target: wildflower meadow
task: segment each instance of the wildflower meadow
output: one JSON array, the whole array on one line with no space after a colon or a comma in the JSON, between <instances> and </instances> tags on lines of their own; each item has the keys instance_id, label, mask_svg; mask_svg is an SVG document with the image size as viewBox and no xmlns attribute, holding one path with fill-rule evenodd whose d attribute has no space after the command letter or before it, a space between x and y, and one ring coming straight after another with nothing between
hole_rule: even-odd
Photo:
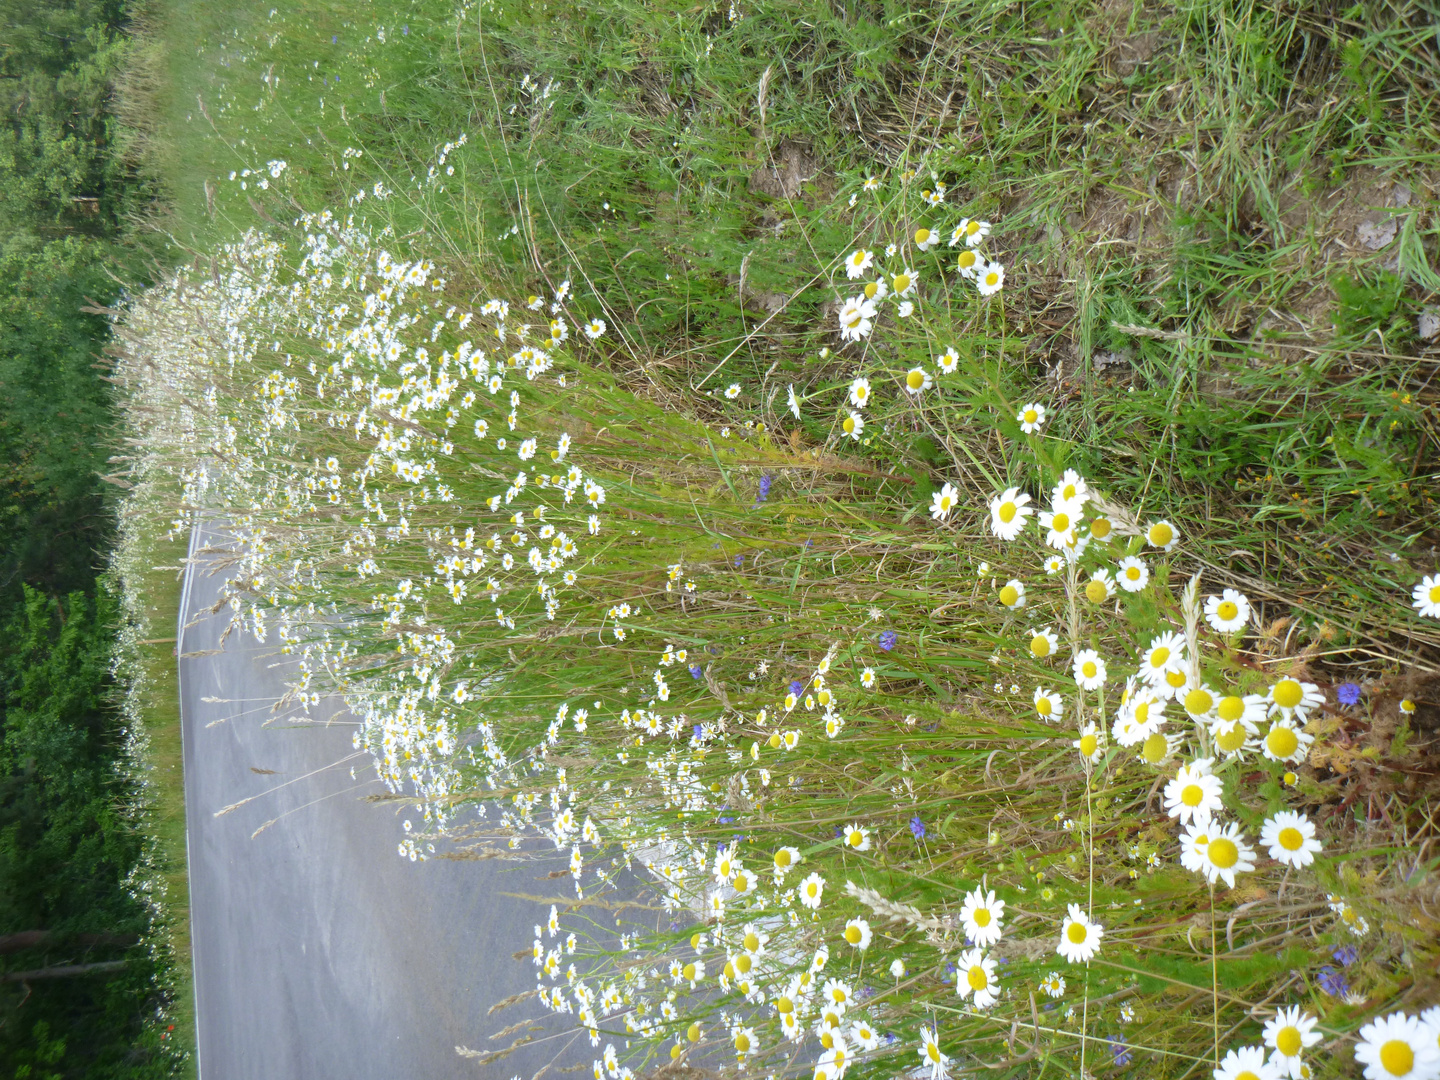
<instances>
[{"instance_id":1,"label":"wildflower meadow","mask_svg":"<svg viewBox=\"0 0 1440 1080\"><path fill-rule=\"evenodd\" d=\"M115 369L135 457L130 477L176 537L203 517L230 530L229 625L295 661L291 706L340 694L358 721L354 741L405 816L396 857L566 858L513 962L534 966L536 991L505 1006L563 1014L593 1050L595 1080L718 1074L764 1077L1133 1076L1235 1080L1440 1078L1435 790L1440 568L1434 553L1433 352L1413 327L1436 282L1425 260L1434 211L1412 176L1407 264L1350 270L1325 338L1236 329L1245 293L1318 272L1254 254L1235 181L1254 161L1205 162L1212 201L1169 192L1168 247L1073 240L1098 200L1059 205L1090 131L1065 110L1021 104L998 76L1043 34L1036 86L1059 96L1068 46L1121 18L1102 6L1086 22L1021 6L819 11L806 4L575 10L493 3L282 11L196 41L185 113L189 185L176 193L178 269L117 308ZM1231 54L1275 39L1283 13L1212 3L1155 19L1175 80L1225 38L1229 93L1260 101L1282 76ZM1262 137L1375 162L1296 111ZM1148 84L1142 67L1103 54L1103 95ZM1353 87L1343 107L1390 118L1398 105ZM506 1047L475 1033L486 1075L503 1075ZM1390 38L1393 91L1419 76ZM1322 77L1296 60L1295 87Z\"/></svg>"}]
</instances>

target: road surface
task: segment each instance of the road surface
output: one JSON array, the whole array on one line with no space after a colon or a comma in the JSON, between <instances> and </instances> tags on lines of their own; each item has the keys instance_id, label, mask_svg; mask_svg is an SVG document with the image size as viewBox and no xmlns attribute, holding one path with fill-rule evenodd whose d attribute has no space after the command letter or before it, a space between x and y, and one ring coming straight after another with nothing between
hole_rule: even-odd
<instances>
[{"instance_id":1,"label":"road surface","mask_svg":"<svg viewBox=\"0 0 1440 1080\"><path fill-rule=\"evenodd\" d=\"M569 883L537 881L551 867L509 863L439 860L414 864L396 855L403 817L417 817L413 805L365 803L364 796L383 791L367 761L352 751L353 721L336 701L324 701L311 717L274 715L269 707L283 692L285 656L245 635L220 641L227 614L192 616L215 602L223 578L194 566L189 575L178 642L200 1080L385 1080L531 1077L563 1049L562 1066L593 1057L588 1040L535 1033L538 1040L500 1061L484 1064L457 1055L457 1045L488 1052L512 1042L487 1037L518 1021L547 1014L528 1001L486 1017L492 1003L535 986L535 967L511 954L529 945L549 910L502 895L503 891L563 896ZM210 531L196 538L192 551L226 540ZM219 817L215 812L246 799L253 800Z\"/></svg>"}]
</instances>

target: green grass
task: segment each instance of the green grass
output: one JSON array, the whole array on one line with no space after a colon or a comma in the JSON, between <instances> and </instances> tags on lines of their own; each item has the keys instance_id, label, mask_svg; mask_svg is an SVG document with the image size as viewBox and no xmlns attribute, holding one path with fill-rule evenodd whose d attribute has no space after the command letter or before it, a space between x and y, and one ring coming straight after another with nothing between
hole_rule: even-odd
<instances>
[{"instance_id":1,"label":"green grass","mask_svg":"<svg viewBox=\"0 0 1440 1080\"><path fill-rule=\"evenodd\" d=\"M1437 91L1418 5L1092 4L739 4L735 11L668 4L343 6L306 1L274 12L203 4L163 6L155 24L168 60L160 151L174 203L162 225L200 278L231 265L215 248L257 224L293 245L296 210L336 209L378 181L398 194L356 206L396 250L442 263L445 305L545 296L572 279L571 321L602 315L610 334L563 354L573 393L521 389L539 431L571 430L620 518L593 554L577 625L597 634L608 603L635 605L627 648L592 650L546 630L531 601L513 638L442 597L426 613L461 640L465 674L510 673L474 706L507 718L496 737L512 755L525 749L561 701L604 700L590 743L563 758L588 810L634 814L652 841L668 826L710 847L731 837L744 761L697 749L694 766L717 798L686 818L638 767L639 745L614 719L667 641L706 651L714 678L676 692L694 718L730 717L727 747L802 785L746 794L743 824L759 860L784 838L838 887L850 875L931 915L989 875L1031 943L1052 932L1056 906L1078 901L1103 912L1115 946L1091 972L1085 997L1135 1000L1142 1016L1126 1033L1156 1075L1201 1075L1215 1022L1226 1045L1259 1037L1247 1010L1274 993L1317 1012L1338 1047L1373 1013L1434 998L1432 959L1412 866L1432 834L1438 631L1407 607L1410 585L1434 568L1436 348L1416 338L1415 315L1436 299L1433 120L1416 106ZM1366 706L1313 719L1317 749L1292 786L1264 759L1226 766L1227 807L1252 838L1266 814L1291 805L1324 822L1328 858L1300 882L1269 868L1218 905L1256 904L1232 927L1173 860L1172 834L1153 818L1154 768L1112 748L1092 771L1028 709L1030 689L1069 678L1027 653L1031 625L1054 624L1073 649L1094 643L1115 663L1182 618L1179 586L1198 569L1208 593L1233 585L1257 603L1257 630L1241 643L1205 637L1204 677L1230 690L1264 692L1276 675L1366 684ZM1041 495L1070 466L1141 522L1166 517L1184 537L1171 559L1148 553L1157 586L1119 605L1073 607L1077 583L1044 577L1039 544L998 545L986 532L983 502L1011 483ZM831 303L850 292L837 260L964 216L996 224L985 250L1007 266L1005 292L985 303L935 253L905 255L922 272L918 314L842 347ZM355 442L303 424L280 455L255 435L268 352L220 387L259 475L293 486L329 453L357 468ZM833 744L814 731L794 758L765 749L784 681L809 677L831 646L853 725ZM418 540L388 548L381 586L357 581L327 526L287 533L285 552L325 571L290 598L361 605L431 561ZM932 956L876 1007L912 1047L917 1019L958 1008L918 925L898 926L852 974ZM1377 927L1353 980L1366 1002L1353 1006L1316 990L1318 948L1349 941L1325 912L1325 892L1341 892ZM410 507L418 526L490 529L492 484L447 471L458 506ZM1000 1025L1031 1024L1042 1067L1078 1074L1074 1037L1035 1022L1021 991ZM370 680L403 679L392 630L372 621L353 632ZM877 388L861 442L841 437L845 389L859 371ZM960 364L917 401L897 381L953 344ZM811 948L865 908L839 899L793 946ZM829 830L857 819L875 830L874 855L839 852ZM961 489L961 512L943 528L927 522L929 494L947 480ZM697 577L701 619L663 590L672 561ZM1014 575L1032 590L1026 618L999 609L992 589ZM1006 977L1031 986L1057 958L1019 950ZM676 955L692 926L644 938L644 964ZM1042 437L1024 437L1013 417L1027 400L1052 410ZM547 796L555 778L490 775L510 794ZM140 415L145 438L177 468L189 453ZM286 324L282 351L328 365L316 343ZM1370 252L1358 229L1398 215L1397 238ZM869 608L902 637L894 654L877 649ZM957 1054L993 1020L955 1017ZM987 1062L1020 1055L1000 1034L979 1051ZM943 209L919 202L933 175L949 185ZM240 506L260 496L237 473L226 490ZM642 957L598 957L620 980ZM1395 711L1402 696L1421 702L1411 728ZM1125 852L1166 856L1153 875ZM856 689L864 665L881 678L873 694ZM912 811L928 824L924 846L909 837ZM440 147L465 141L430 182ZM272 522L292 523L291 510L262 500ZM754 506L761 475L774 477L769 500ZM685 1002L712 1027L713 1001ZM363 288L331 290L357 309ZM1316 1064L1343 1075L1348 1053ZM294 366L303 401L317 385Z\"/></svg>"}]
</instances>

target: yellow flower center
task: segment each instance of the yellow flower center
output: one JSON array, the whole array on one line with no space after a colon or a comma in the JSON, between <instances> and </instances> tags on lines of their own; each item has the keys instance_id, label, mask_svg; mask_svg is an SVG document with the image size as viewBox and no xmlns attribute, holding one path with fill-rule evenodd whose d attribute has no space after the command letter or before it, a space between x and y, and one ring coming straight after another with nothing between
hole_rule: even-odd
<instances>
[{"instance_id":1,"label":"yellow flower center","mask_svg":"<svg viewBox=\"0 0 1440 1080\"><path fill-rule=\"evenodd\" d=\"M1238 862L1239 854L1238 848L1234 842L1224 837L1214 839L1208 846L1207 855L1212 864L1222 869L1227 869L1232 867Z\"/></svg>"},{"instance_id":2,"label":"yellow flower center","mask_svg":"<svg viewBox=\"0 0 1440 1080\"><path fill-rule=\"evenodd\" d=\"M990 911L983 907L976 910L973 916L973 920L977 926L985 927L989 925L992 917Z\"/></svg>"},{"instance_id":3,"label":"yellow flower center","mask_svg":"<svg viewBox=\"0 0 1440 1080\"><path fill-rule=\"evenodd\" d=\"M1023 419L1025 423L1034 424L1038 419L1038 414L1036 410L1032 409L1026 409L1023 414Z\"/></svg>"},{"instance_id":4,"label":"yellow flower center","mask_svg":"<svg viewBox=\"0 0 1440 1080\"><path fill-rule=\"evenodd\" d=\"M909 275L903 274L894 275L893 282L893 287L897 293L903 293L908 289L911 283L911 279Z\"/></svg>"},{"instance_id":5,"label":"yellow flower center","mask_svg":"<svg viewBox=\"0 0 1440 1080\"><path fill-rule=\"evenodd\" d=\"M738 893L747 891L750 883L747 874L742 872L737 875L733 884Z\"/></svg>"},{"instance_id":6,"label":"yellow flower center","mask_svg":"<svg viewBox=\"0 0 1440 1080\"><path fill-rule=\"evenodd\" d=\"M1230 695L1220 700L1217 709L1217 714L1222 721L1233 722L1238 720L1243 716L1245 709L1245 703L1241 697L1234 695Z\"/></svg>"},{"instance_id":7,"label":"yellow flower center","mask_svg":"<svg viewBox=\"0 0 1440 1080\"><path fill-rule=\"evenodd\" d=\"M1184 699L1184 706L1187 712L1193 714L1202 714L1208 712L1214 704L1214 700L1211 694L1203 688L1197 688L1190 691Z\"/></svg>"},{"instance_id":8,"label":"yellow flower center","mask_svg":"<svg viewBox=\"0 0 1440 1080\"><path fill-rule=\"evenodd\" d=\"M928 242L931 235L930 229L922 228L916 231L915 236L915 240L917 244L923 244Z\"/></svg>"},{"instance_id":9,"label":"yellow flower center","mask_svg":"<svg viewBox=\"0 0 1440 1080\"><path fill-rule=\"evenodd\" d=\"M1203 789L1200 785L1192 783L1186 786L1182 791L1182 802L1186 805L1192 807L1198 806L1203 799Z\"/></svg>"},{"instance_id":10,"label":"yellow flower center","mask_svg":"<svg viewBox=\"0 0 1440 1080\"><path fill-rule=\"evenodd\" d=\"M1248 734L1244 727L1237 723L1216 735L1216 744L1223 752L1232 753L1242 749L1246 741Z\"/></svg>"},{"instance_id":11,"label":"yellow flower center","mask_svg":"<svg viewBox=\"0 0 1440 1080\"><path fill-rule=\"evenodd\" d=\"M926 1043L926 1054L928 1059L935 1064L939 1064L941 1057L937 1044L932 1043Z\"/></svg>"},{"instance_id":12,"label":"yellow flower center","mask_svg":"<svg viewBox=\"0 0 1440 1080\"><path fill-rule=\"evenodd\" d=\"M1008 524L1015 518L1018 508L1014 502L1004 502L999 510L998 515L1002 523Z\"/></svg>"},{"instance_id":13,"label":"yellow flower center","mask_svg":"<svg viewBox=\"0 0 1440 1080\"><path fill-rule=\"evenodd\" d=\"M746 1033L742 1032L735 1037L734 1044L738 1052L743 1053L747 1052L750 1048L750 1041L749 1037Z\"/></svg>"},{"instance_id":14,"label":"yellow flower center","mask_svg":"<svg viewBox=\"0 0 1440 1080\"><path fill-rule=\"evenodd\" d=\"M1109 520L1104 518L1098 518L1091 522L1090 527L1091 534L1098 539L1103 539L1109 535L1112 529L1112 526Z\"/></svg>"},{"instance_id":15,"label":"yellow flower center","mask_svg":"<svg viewBox=\"0 0 1440 1080\"><path fill-rule=\"evenodd\" d=\"M985 284L992 286L997 284L999 280L999 275L993 271L989 271L985 276Z\"/></svg>"},{"instance_id":16,"label":"yellow flower center","mask_svg":"<svg viewBox=\"0 0 1440 1080\"><path fill-rule=\"evenodd\" d=\"M700 934L696 933L690 939L690 946L694 949L699 949Z\"/></svg>"},{"instance_id":17,"label":"yellow flower center","mask_svg":"<svg viewBox=\"0 0 1440 1080\"><path fill-rule=\"evenodd\" d=\"M1086 661L1082 666L1082 674L1087 678L1092 678L1096 677L1098 670L1097 665L1092 661Z\"/></svg>"},{"instance_id":18,"label":"yellow flower center","mask_svg":"<svg viewBox=\"0 0 1440 1080\"><path fill-rule=\"evenodd\" d=\"M1000 590L999 598L1006 607L1013 607L1019 598L1019 591L1013 586L1007 585Z\"/></svg>"},{"instance_id":19,"label":"yellow flower center","mask_svg":"<svg viewBox=\"0 0 1440 1080\"><path fill-rule=\"evenodd\" d=\"M868 387L860 386L854 392L857 398L862 401L868 397Z\"/></svg>"},{"instance_id":20,"label":"yellow flower center","mask_svg":"<svg viewBox=\"0 0 1440 1080\"><path fill-rule=\"evenodd\" d=\"M1235 1080L1259 1080L1259 1077L1253 1071L1245 1070L1235 1075Z\"/></svg>"},{"instance_id":21,"label":"yellow flower center","mask_svg":"<svg viewBox=\"0 0 1440 1080\"><path fill-rule=\"evenodd\" d=\"M1302 1049L1302 1035L1295 1026L1288 1026L1280 1030L1276 1037L1276 1047L1284 1057L1296 1057Z\"/></svg>"},{"instance_id":22,"label":"yellow flower center","mask_svg":"<svg viewBox=\"0 0 1440 1080\"><path fill-rule=\"evenodd\" d=\"M1233 620L1237 617L1239 610L1237 605L1232 601L1224 600L1217 606L1216 613L1220 620L1228 622Z\"/></svg>"},{"instance_id":23,"label":"yellow flower center","mask_svg":"<svg viewBox=\"0 0 1440 1080\"><path fill-rule=\"evenodd\" d=\"M1061 533L1068 531L1071 525L1069 514L1057 513L1052 517L1052 527L1053 531Z\"/></svg>"},{"instance_id":24,"label":"yellow flower center","mask_svg":"<svg viewBox=\"0 0 1440 1080\"><path fill-rule=\"evenodd\" d=\"M1082 755L1087 758L1092 756L1096 751L1098 744L1098 737L1093 734L1082 735L1079 741L1079 748Z\"/></svg>"},{"instance_id":25,"label":"yellow flower center","mask_svg":"<svg viewBox=\"0 0 1440 1080\"><path fill-rule=\"evenodd\" d=\"M790 998L781 996L778 1000L776 1004L777 1011L782 1014L789 1013L793 1011L794 1006L793 1002Z\"/></svg>"},{"instance_id":26,"label":"yellow flower center","mask_svg":"<svg viewBox=\"0 0 1440 1080\"><path fill-rule=\"evenodd\" d=\"M1169 524L1162 522L1152 526L1149 532L1149 540L1153 545L1162 547L1170 543L1174 536L1173 530Z\"/></svg>"},{"instance_id":27,"label":"yellow flower center","mask_svg":"<svg viewBox=\"0 0 1440 1080\"><path fill-rule=\"evenodd\" d=\"M863 842L863 836L859 831L855 831L849 834L848 843L852 846L858 848Z\"/></svg>"},{"instance_id":28,"label":"yellow flower center","mask_svg":"<svg viewBox=\"0 0 1440 1080\"><path fill-rule=\"evenodd\" d=\"M853 945L858 945L862 937L861 932L858 926L852 925L847 927L844 933L845 940Z\"/></svg>"},{"instance_id":29,"label":"yellow flower center","mask_svg":"<svg viewBox=\"0 0 1440 1080\"><path fill-rule=\"evenodd\" d=\"M1301 832L1293 827L1286 827L1279 832L1278 839L1280 846L1289 851L1299 851L1303 845L1303 837Z\"/></svg>"},{"instance_id":30,"label":"yellow flower center","mask_svg":"<svg viewBox=\"0 0 1440 1080\"><path fill-rule=\"evenodd\" d=\"M1164 757L1169 747L1164 736L1157 732L1147 737L1142 749L1142 756L1148 764L1158 764Z\"/></svg>"},{"instance_id":31,"label":"yellow flower center","mask_svg":"<svg viewBox=\"0 0 1440 1080\"><path fill-rule=\"evenodd\" d=\"M1299 705L1303 698L1303 689L1297 681L1292 679L1284 679L1275 686L1273 692L1273 699L1278 706L1287 709L1292 709Z\"/></svg>"},{"instance_id":32,"label":"yellow flower center","mask_svg":"<svg viewBox=\"0 0 1440 1080\"><path fill-rule=\"evenodd\" d=\"M733 961L727 961L723 969L723 974L728 978L733 980L737 977L735 967Z\"/></svg>"},{"instance_id":33,"label":"yellow flower center","mask_svg":"<svg viewBox=\"0 0 1440 1080\"><path fill-rule=\"evenodd\" d=\"M694 963L691 963L684 966L682 973L683 977L688 980L694 980L696 977L696 967Z\"/></svg>"},{"instance_id":34,"label":"yellow flower center","mask_svg":"<svg viewBox=\"0 0 1440 1080\"><path fill-rule=\"evenodd\" d=\"M1432 587L1429 591L1428 596L1430 603L1440 603L1440 584Z\"/></svg>"},{"instance_id":35,"label":"yellow flower center","mask_svg":"<svg viewBox=\"0 0 1440 1080\"><path fill-rule=\"evenodd\" d=\"M1037 712L1042 716L1049 716L1052 712L1052 705L1049 697L1041 697L1036 703Z\"/></svg>"},{"instance_id":36,"label":"yellow flower center","mask_svg":"<svg viewBox=\"0 0 1440 1080\"><path fill-rule=\"evenodd\" d=\"M1298 746L1298 738L1295 732L1290 728L1277 726L1272 728L1266 737L1266 745L1274 756L1280 758L1286 758L1294 754Z\"/></svg>"},{"instance_id":37,"label":"yellow flower center","mask_svg":"<svg viewBox=\"0 0 1440 1080\"><path fill-rule=\"evenodd\" d=\"M865 285L863 290L864 294L867 299L874 299L879 287L877 282L870 282Z\"/></svg>"},{"instance_id":38,"label":"yellow flower center","mask_svg":"<svg viewBox=\"0 0 1440 1080\"><path fill-rule=\"evenodd\" d=\"M735 961L735 967L738 972L743 975L749 972L753 964L751 957L746 954L741 954Z\"/></svg>"},{"instance_id":39,"label":"yellow flower center","mask_svg":"<svg viewBox=\"0 0 1440 1080\"><path fill-rule=\"evenodd\" d=\"M847 434L853 434L855 431L855 422L853 417L846 417L842 424L842 430Z\"/></svg>"},{"instance_id":40,"label":"yellow flower center","mask_svg":"<svg viewBox=\"0 0 1440 1080\"><path fill-rule=\"evenodd\" d=\"M1134 581L1138 581L1140 577L1140 569L1135 566L1130 566L1125 569L1125 573L1127 580Z\"/></svg>"},{"instance_id":41,"label":"yellow flower center","mask_svg":"<svg viewBox=\"0 0 1440 1080\"><path fill-rule=\"evenodd\" d=\"M980 226L978 222L972 221L967 223L966 230L967 235L976 235L980 230Z\"/></svg>"},{"instance_id":42,"label":"yellow flower center","mask_svg":"<svg viewBox=\"0 0 1440 1080\"><path fill-rule=\"evenodd\" d=\"M1087 930L1084 925L1078 922L1071 922L1066 931L1066 935L1069 941L1074 944L1082 944L1087 938Z\"/></svg>"},{"instance_id":43,"label":"yellow flower center","mask_svg":"<svg viewBox=\"0 0 1440 1080\"><path fill-rule=\"evenodd\" d=\"M1088 600L1094 604L1100 604L1107 598L1108 592L1103 582L1096 580L1092 580L1085 586L1085 594Z\"/></svg>"},{"instance_id":44,"label":"yellow flower center","mask_svg":"<svg viewBox=\"0 0 1440 1080\"><path fill-rule=\"evenodd\" d=\"M862 314L857 310L852 315L847 325L851 328L857 327L862 321Z\"/></svg>"},{"instance_id":45,"label":"yellow flower center","mask_svg":"<svg viewBox=\"0 0 1440 1080\"><path fill-rule=\"evenodd\" d=\"M971 967L967 975L967 981L971 989L977 991L982 991L988 986L988 979L984 970L979 964Z\"/></svg>"},{"instance_id":46,"label":"yellow flower center","mask_svg":"<svg viewBox=\"0 0 1440 1080\"><path fill-rule=\"evenodd\" d=\"M1135 706L1134 713L1134 718L1136 723L1142 725L1148 722L1148 714L1150 706L1150 701L1141 701Z\"/></svg>"},{"instance_id":47,"label":"yellow flower center","mask_svg":"<svg viewBox=\"0 0 1440 1080\"><path fill-rule=\"evenodd\" d=\"M676 1044L671 1047L670 1056L672 1060L677 1060L684 1052L682 1048L679 1044ZM597 1067L597 1080L600 1074L598 1065Z\"/></svg>"},{"instance_id":48,"label":"yellow flower center","mask_svg":"<svg viewBox=\"0 0 1440 1080\"><path fill-rule=\"evenodd\" d=\"M1171 654L1171 650L1168 647L1162 646L1153 650L1151 654L1150 660L1152 668L1158 669L1164 665L1168 660Z\"/></svg>"},{"instance_id":49,"label":"yellow flower center","mask_svg":"<svg viewBox=\"0 0 1440 1080\"><path fill-rule=\"evenodd\" d=\"M1187 676L1182 672L1170 671L1166 673L1165 678L1167 685L1177 689L1184 685Z\"/></svg>"},{"instance_id":50,"label":"yellow flower center","mask_svg":"<svg viewBox=\"0 0 1440 1080\"><path fill-rule=\"evenodd\" d=\"M1050 642L1044 635L1037 635L1032 638L1030 646L1032 654L1038 658L1042 658L1050 654Z\"/></svg>"},{"instance_id":51,"label":"yellow flower center","mask_svg":"<svg viewBox=\"0 0 1440 1080\"><path fill-rule=\"evenodd\" d=\"M962 271L969 269L975 265L977 255L973 252L968 250L960 253L957 259L957 268Z\"/></svg>"},{"instance_id":52,"label":"yellow flower center","mask_svg":"<svg viewBox=\"0 0 1440 1080\"><path fill-rule=\"evenodd\" d=\"M833 1034L828 1029L821 1034L820 1039L823 1047L828 1050L833 1048L834 1044Z\"/></svg>"},{"instance_id":53,"label":"yellow flower center","mask_svg":"<svg viewBox=\"0 0 1440 1080\"><path fill-rule=\"evenodd\" d=\"M1402 1040L1390 1040L1382 1046L1379 1056L1382 1066L1391 1074L1398 1077L1406 1076L1412 1071L1414 1064L1414 1051L1408 1043Z\"/></svg>"},{"instance_id":54,"label":"yellow flower center","mask_svg":"<svg viewBox=\"0 0 1440 1080\"><path fill-rule=\"evenodd\" d=\"M778 749L781 744L781 736L778 732L771 735L768 741L768 745L773 749ZM788 855L785 856L787 861L783 864L780 860L784 852L776 855L776 865L788 865Z\"/></svg>"},{"instance_id":55,"label":"yellow flower center","mask_svg":"<svg viewBox=\"0 0 1440 1080\"><path fill-rule=\"evenodd\" d=\"M906 381L911 390L918 390L922 388L924 383L924 373L917 369L908 373Z\"/></svg>"}]
</instances>

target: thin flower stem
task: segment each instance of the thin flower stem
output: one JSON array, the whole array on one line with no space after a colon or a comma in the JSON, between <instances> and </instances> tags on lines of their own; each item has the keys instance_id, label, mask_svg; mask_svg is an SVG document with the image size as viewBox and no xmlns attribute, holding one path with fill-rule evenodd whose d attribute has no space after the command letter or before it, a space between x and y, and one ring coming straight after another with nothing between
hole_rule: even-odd
<instances>
[{"instance_id":1,"label":"thin flower stem","mask_svg":"<svg viewBox=\"0 0 1440 1080\"><path fill-rule=\"evenodd\" d=\"M1214 1058L1217 1069L1220 1063L1219 1034L1218 961L1215 928L1214 884L1210 883L1209 888L1210 924L1210 937L1212 968L1212 1007L1214 1042Z\"/></svg>"}]
</instances>

